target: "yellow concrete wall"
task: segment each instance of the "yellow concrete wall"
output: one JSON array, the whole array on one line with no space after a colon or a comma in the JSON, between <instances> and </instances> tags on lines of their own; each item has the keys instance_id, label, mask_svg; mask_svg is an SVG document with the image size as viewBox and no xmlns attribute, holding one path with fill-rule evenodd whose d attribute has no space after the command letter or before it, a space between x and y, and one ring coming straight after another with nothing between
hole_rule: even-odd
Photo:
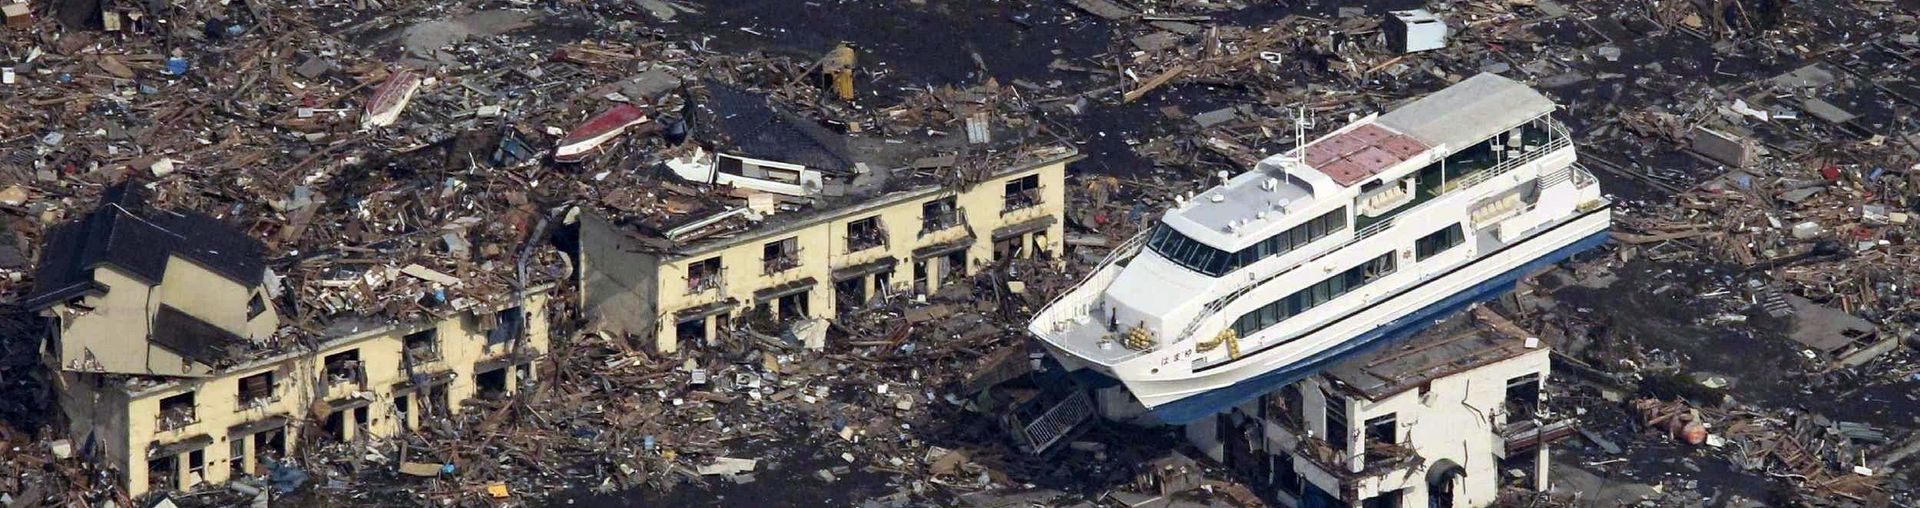
<instances>
[{"instance_id":1,"label":"yellow concrete wall","mask_svg":"<svg viewBox=\"0 0 1920 508\"><path fill-rule=\"evenodd\" d=\"M1025 253L1030 256L1036 247L1059 254L1064 246L1065 167L1067 159L997 176L958 193L945 190L884 196L875 201L891 201L865 210L857 206L771 235L752 235L725 246L663 261L660 268L657 309L660 317L655 333L657 349L671 353L680 347L674 315L679 311L734 298L739 304L729 315L739 317L755 306L754 292L811 277L817 282L807 300L811 317L830 317L836 314L831 271L890 257L898 260L890 280L895 290L909 290L913 285L914 249L955 241L973 235L973 243L968 249L969 275L992 261L994 229L1051 215L1055 222L1044 231L1044 246L1029 245ZM922 204L953 195L965 224L921 236ZM888 237L885 247L847 253L846 236L850 223L878 215ZM800 246L800 266L774 274L763 273L762 258L765 243L796 237ZM1038 174L1042 197L1036 206L1003 214L1006 181ZM717 256L722 260L724 282L720 288L687 294L688 266ZM935 273L928 278L936 290L940 275ZM707 333L715 334L710 318ZM869 281L868 294L876 292Z\"/></svg>"},{"instance_id":2,"label":"yellow concrete wall","mask_svg":"<svg viewBox=\"0 0 1920 508\"><path fill-rule=\"evenodd\" d=\"M247 436L227 436L230 427L284 415L289 420L286 437L288 450L297 449L300 432L322 432L311 410L315 402L338 400L362 391L370 394L368 431L374 436L388 436L402 431L394 403L394 385L409 379L401 366L403 336L426 326L438 328L442 360L416 365L420 373L454 372L455 378L447 385L451 411L460 413L460 402L476 395L475 366L508 355L509 345L489 346L476 318L464 313L429 325L393 328L351 339L335 339L313 353L292 355L250 367L230 370L209 378L184 380L132 394L124 407L104 409L131 415L126 424L127 449L109 451L108 456L123 458L118 466L126 473L129 494L139 496L146 492L149 483L146 452L151 443L169 444L185 441L204 434L214 439L206 448L206 482L217 484L229 480L231 440ZM528 295L525 351L534 358L548 351L550 339L546 310L549 296L541 293ZM158 425L161 399L188 391L195 392L197 422L177 429L161 430ZM323 360L330 354L358 349L367 383L328 385ZM275 371L275 399L266 405L239 407L239 379L265 371ZM421 397L414 396L411 414L416 423L421 413ZM516 390L516 376L509 374L509 391ZM181 461L184 487L187 464L183 454ZM348 438L352 438L356 422L349 421ZM253 474L264 474L265 470L254 468ZM523 362L530 368L534 363L529 359ZM480 310L489 314L498 308ZM115 432L104 427L97 432Z\"/></svg>"},{"instance_id":3,"label":"yellow concrete wall","mask_svg":"<svg viewBox=\"0 0 1920 508\"><path fill-rule=\"evenodd\" d=\"M171 256L167 262L164 280L157 288L149 313L157 311L160 305L168 305L208 323L243 337L263 339L273 331L269 326L264 335L248 335L252 332L247 314L249 300L254 294L253 289L179 256ZM266 314L272 314L275 310L268 304Z\"/></svg>"},{"instance_id":4,"label":"yellow concrete wall","mask_svg":"<svg viewBox=\"0 0 1920 508\"><path fill-rule=\"evenodd\" d=\"M188 365L177 355L160 348L147 347L150 302L159 302L158 289L109 266L103 266L94 271L95 280L109 288L105 295L87 297L83 303L93 310L70 309L64 304L54 306L51 311L61 321L59 363L63 369L83 371L167 375L203 375L207 370Z\"/></svg>"},{"instance_id":5,"label":"yellow concrete wall","mask_svg":"<svg viewBox=\"0 0 1920 508\"><path fill-rule=\"evenodd\" d=\"M111 266L103 266L94 270L94 280L107 287L106 294L84 300L94 310L81 312L61 304L54 307L54 314L63 317L61 363L64 368L93 372L108 372L142 375L199 376L211 373L208 366L186 363L180 356L165 349L147 346L151 317L164 304L242 337L263 339L272 334L278 325L276 309L269 303L262 315L247 319L248 301L260 289L248 287L182 258L176 256L169 258L161 285L150 285Z\"/></svg>"}]
</instances>

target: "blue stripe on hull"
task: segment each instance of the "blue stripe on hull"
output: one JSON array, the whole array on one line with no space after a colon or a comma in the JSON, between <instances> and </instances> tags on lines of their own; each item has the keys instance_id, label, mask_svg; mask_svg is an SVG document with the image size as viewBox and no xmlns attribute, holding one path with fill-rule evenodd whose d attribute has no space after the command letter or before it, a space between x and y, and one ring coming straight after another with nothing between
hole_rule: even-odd
<instances>
[{"instance_id":1,"label":"blue stripe on hull","mask_svg":"<svg viewBox=\"0 0 1920 508\"><path fill-rule=\"evenodd\" d=\"M1609 232L1601 231L1449 297L1319 353L1305 360L1246 379L1229 386L1182 398L1151 409L1150 414L1167 424L1180 425L1219 413L1283 386L1299 381L1347 357L1370 352L1426 329L1436 320L1460 311L1471 304L1492 299L1511 290L1520 277L1604 244L1609 239Z\"/></svg>"}]
</instances>

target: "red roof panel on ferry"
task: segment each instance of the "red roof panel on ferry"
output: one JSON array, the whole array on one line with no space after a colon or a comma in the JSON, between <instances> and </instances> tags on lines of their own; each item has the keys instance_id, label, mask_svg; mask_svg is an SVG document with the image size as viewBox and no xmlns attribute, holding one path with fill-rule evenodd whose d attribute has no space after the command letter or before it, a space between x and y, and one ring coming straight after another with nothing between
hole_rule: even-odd
<instances>
[{"instance_id":1,"label":"red roof panel on ferry","mask_svg":"<svg viewBox=\"0 0 1920 508\"><path fill-rule=\"evenodd\" d=\"M1383 140L1375 146L1399 157L1403 160L1410 159L1428 149L1426 146L1406 136L1395 136Z\"/></svg>"},{"instance_id":2,"label":"red roof panel on ferry","mask_svg":"<svg viewBox=\"0 0 1920 508\"><path fill-rule=\"evenodd\" d=\"M1337 148L1330 144L1324 145L1318 143L1307 146L1306 151L1306 162L1311 166L1316 167L1339 159L1346 154L1336 152Z\"/></svg>"},{"instance_id":3,"label":"red roof panel on ferry","mask_svg":"<svg viewBox=\"0 0 1920 508\"><path fill-rule=\"evenodd\" d=\"M1350 186L1426 151L1429 147L1412 138L1376 124L1369 123L1306 146L1307 163L1343 186Z\"/></svg>"},{"instance_id":4,"label":"red roof panel on ferry","mask_svg":"<svg viewBox=\"0 0 1920 508\"><path fill-rule=\"evenodd\" d=\"M1373 174L1364 167L1344 158L1315 167L1320 171L1344 186L1348 186Z\"/></svg>"}]
</instances>

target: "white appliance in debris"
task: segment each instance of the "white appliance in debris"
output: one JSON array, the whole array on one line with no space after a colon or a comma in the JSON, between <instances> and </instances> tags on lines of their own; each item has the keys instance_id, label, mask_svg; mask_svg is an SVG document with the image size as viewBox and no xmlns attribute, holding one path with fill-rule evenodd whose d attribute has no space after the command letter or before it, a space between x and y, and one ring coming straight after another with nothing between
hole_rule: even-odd
<instances>
[{"instance_id":1,"label":"white appliance in debris","mask_svg":"<svg viewBox=\"0 0 1920 508\"><path fill-rule=\"evenodd\" d=\"M1390 11L1385 27L1390 47L1404 54L1439 49L1446 46L1449 33L1449 28L1443 20L1428 10L1422 9Z\"/></svg>"},{"instance_id":2,"label":"white appliance in debris","mask_svg":"<svg viewBox=\"0 0 1920 508\"><path fill-rule=\"evenodd\" d=\"M1124 244L1075 287L1046 304L1028 327L1066 368L1114 379L1166 424L1193 421L1310 374L1342 357L1412 332L1464 305L1507 291L1518 277L1604 242L1610 223L1609 205L1594 177L1578 164L1568 130L1551 117L1557 105L1525 85L1491 74L1481 74L1383 115L1371 115L1284 154L1268 157L1246 172L1177 203L1152 228Z\"/></svg>"}]
</instances>

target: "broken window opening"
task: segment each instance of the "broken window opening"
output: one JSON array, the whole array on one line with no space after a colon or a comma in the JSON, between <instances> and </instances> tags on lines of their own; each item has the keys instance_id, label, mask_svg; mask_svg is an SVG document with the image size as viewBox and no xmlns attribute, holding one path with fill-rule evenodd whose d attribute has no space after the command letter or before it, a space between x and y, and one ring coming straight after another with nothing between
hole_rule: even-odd
<instances>
[{"instance_id":1,"label":"broken window opening","mask_svg":"<svg viewBox=\"0 0 1920 508\"><path fill-rule=\"evenodd\" d=\"M723 278L723 269L720 258L717 256L696 262L688 266L687 281L687 294L695 294L720 288Z\"/></svg>"},{"instance_id":2,"label":"broken window opening","mask_svg":"<svg viewBox=\"0 0 1920 508\"><path fill-rule=\"evenodd\" d=\"M885 231L881 226L878 215L854 221L849 223L846 241L847 247L847 252L852 253L887 245Z\"/></svg>"},{"instance_id":3,"label":"broken window opening","mask_svg":"<svg viewBox=\"0 0 1920 508\"><path fill-rule=\"evenodd\" d=\"M248 310L247 319L250 321L266 311L266 305L262 294L257 293L252 296L248 303Z\"/></svg>"},{"instance_id":4,"label":"broken window opening","mask_svg":"<svg viewBox=\"0 0 1920 508\"><path fill-rule=\"evenodd\" d=\"M913 277L912 288L914 292L920 293L924 293L928 291L930 282L930 265L931 261L926 259L914 260L913 267Z\"/></svg>"},{"instance_id":5,"label":"broken window opening","mask_svg":"<svg viewBox=\"0 0 1920 508\"><path fill-rule=\"evenodd\" d=\"M1008 180L1005 185L1005 194L1003 214L1036 206L1040 201L1040 187L1038 175L1029 175L1027 176Z\"/></svg>"},{"instance_id":6,"label":"broken window opening","mask_svg":"<svg viewBox=\"0 0 1920 508\"><path fill-rule=\"evenodd\" d=\"M776 274L800 266L800 251L797 241L797 236L767 243L763 247L763 263L764 273L768 275Z\"/></svg>"},{"instance_id":7,"label":"broken window opening","mask_svg":"<svg viewBox=\"0 0 1920 508\"><path fill-rule=\"evenodd\" d=\"M1293 455L1284 451L1279 451L1270 456L1272 463L1273 475L1270 480L1279 490L1297 498L1302 495L1301 479L1295 467Z\"/></svg>"},{"instance_id":8,"label":"broken window opening","mask_svg":"<svg viewBox=\"0 0 1920 508\"><path fill-rule=\"evenodd\" d=\"M941 279L943 285L958 282L967 277L967 257L966 250L962 249L942 256Z\"/></svg>"},{"instance_id":9,"label":"broken window opening","mask_svg":"<svg viewBox=\"0 0 1920 508\"><path fill-rule=\"evenodd\" d=\"M411 397L407 395L397 395L394 399L394 409L398 424L402 429L409 430L413 428L410 416L411 412Z\"/></svg>"},{"instance_id":10,"label":"broken window opening","mask_svg":"<svg viewBox=\"0 0 1920 508\"><path fill-rule=\"evenodd\" d=\"M857 277L851 279L835 282L835 292L838 312L843 314L848 311L862 308L868 300L864 277Z\"/></svg>"},{"instance_id":11,"label":"broken window opening","mask_svg":"<svg viewBox=\"0 0 1920 508\"><path fill-rule=\"evenodd\" d=\"M229 476L233 478L240 478L248 475L247 466L248 459L247 452L247 439L232 439L230 442Z\"/></svg>"},{"instance_id":12,"label":"broken window opening","mask_svg":"<svg viewBox=\"0 0 1920 508\"><path fill-rule=\"evenodd\" d=\"M1286 428L1297 432L1303 429L1304 415L1304 401L1302 392L1297 384L1289 384L1281 389L1278 396L1268 396L1270 417Z\"/></svg>"},{"instance_id":13,"label":"broken window opening","mask_svg":"<svg viewBox=\"0 0 1920 508\"><path fill-rule=\"evenodd\" d=\"M366 405L353 409L355 433L354 431L355 438L363 440L370 435L370 410Z\"/></svg>"},{"instance_id":14,"label":"broken window opening","mask_svg":"<svg viewBox=\"0 0 1920 508\"><path fill-rule=\"evenodd\" d=\"M492 370L476 374L475 379L477 391L481 398L491 400L503 399L507 395L508 369L504 366Z\"/></svg>"},{"instance_id":15,"label":"broken window opening","mask_svg":"<svg viewBox=\"0 0 1920 508\"><path fill-rule=\"evenodd\" d=\"M265 405L277 400L273 376L273 372L269 371L245 377L239 380L238 400L240 408L252 408Z\"/></svg>"},{"instance_id":16,"label":"broken window opening","mask_svg":"<svg viewBox=\"0 0 1920 508\"><path fill-rule=\"evenodd\" d=\"M446 416L451 415L449 398L446 385L437 385L427 389L428 414L434 416Z\"/></svg>"},{"instance_id":17,"label":"broken window opening","mask_svg":"<svg viewBox=\"0 0 1920 508\"><path fill-rule=\"evenodd\" d=\"M697 318L676 323L675 328L675 336L678 341L685 342L696 342L704 345L707 338L706 318Z\"/></svg>"},{"instance_id":18,"label":"broken window opening","mask_svg":"<svg viewBox=\"0 0 1920 508\"><path fill-rule=\"evenodd\" d=\"M285 433L285 428L276 428L254 434L252 438L256 464L268 460L278 461L286 452Z\"/></svg>"},{"instance_id":19,"label":"broken window opening","mask_svg":"<svg viewBox=\"0 0 1920 508\"><path fill-rule=\"evenodd\" d=\"M359 383L364 384L364 373L357 349L328 355L323 361L330 386L351 383Z\"/></svg>"},{"instance_id":20,"label":"broken window opening","mask_svg":"<svg viewBox=\"0 0 1920 508\"><path fill-rule=\"evenodd\" d=\"M178 456L168 456L149 460L147 464L148 474L148 491L177 490L179 485Z\"/></svg>"},{"instance_id":21,"label":"broken window opening","mask_svg":"<svg viewBox=\"0 0 1920 508\"><path fill-rule=\"evenodd\" d=\"M1347 401L1338 395L1326 393L1324 398L1325 402L1325 411L1324 420L1326 440L1334 450L1344 456L1349 447L1348 441L1351 436L1346 413Z\"/></svg>"},{"instance_id":22,"label":"broken window opening","mask_svg":"<svg viewBox=\"0 0 1920 508\"><path fill-rule=\"evenodd\" d=\"M1540 373L1531 373L1508 380L1505 393L1504 406L1508 414L1508 421L1531 419L1537 414L1540 403L1541 387Z\"/></svg>"},{"instance_id":23,"label":"broken window opening","mask_svg":"<svg viewBox=\"0 0 1920 508\"><path fill-rule=\"evenodd\" d=\"M994 261L1001 261L1015 258L1024 257L1025 246L1028 235L1025 234L994 241Z\"/></svg>"},{"instance_id":24,"label":"broken window opening","mask_svg":"<svg viewBox=\"0 0 1920 508\"><path fill-rule=\"evenodd\" d=\"M436 361L441 358L440 350L437 338L437 328L431 327L406 335L403 339L407 359L414 363Z\"/></svg>"},{"instance_id":25,"label":"broken window opening","mask_svg":"<svg viewBox=\"0 0 1920 508\"><path fill-rule=\"evenodd\" d=\"M777 318L782 321L788 321L810 317L808 310L808 297L810 290L801 292L780 297L777 301Z\"/></svg>"},{"instance_id":26,"label":"broken window opening","mask_svg":"<svg viewBox=\"0 0 1920 508\"><path fill-rule=\"evenodd\" d=\"M960 215L956 200L952 195L928 201L922 204L922 225L921 236L955 227L960 224Z\"/></svg>"},{"instance_id":27,"label":"broken window opening","mask_svg":"<svg viewBox=\"0 0 1920 508\"><path fill-rule=\"evenodd\" d=\"M520 306L514 306L495 312L496 326L488 332L487 342L489 346L508 344L522 337L525 327L525 316Z\"/></svg>"},{"instance_id":28,"label":"broken window opening","mask_svg":"<svg viewBox=\"0 0 1920 508\"><path fill-rule=\"evenodd\" d=\"M343 442L347 439L345 431L346 427L345 418L347 414L343 411L335 411L329 413L323 425L323 433L329 439L335 442Z\"/></svg>"},{"instance_id":29,"label":"broken window opening","mask_svg":"<svg viewBox=\"0 0 1920 508\"><path fill-rule=\"evenodd\" d=\"M197 422L196 408L194 392L190 391L160 399L160 406L161 410L158 416L158 425L161 430L176 430Z\"/></svg>"},{"instance_id":30,"label":"broken window opening","mask_svg":"<svg viewBox=\"0 0 1920 508\"><path fill-rule=\"evenodd\" d=\"M894 270L889 269L873 274L873 293L882 298L890 296L894 290L891 284L891 277Z\"/></svg>"}]
</instances>

